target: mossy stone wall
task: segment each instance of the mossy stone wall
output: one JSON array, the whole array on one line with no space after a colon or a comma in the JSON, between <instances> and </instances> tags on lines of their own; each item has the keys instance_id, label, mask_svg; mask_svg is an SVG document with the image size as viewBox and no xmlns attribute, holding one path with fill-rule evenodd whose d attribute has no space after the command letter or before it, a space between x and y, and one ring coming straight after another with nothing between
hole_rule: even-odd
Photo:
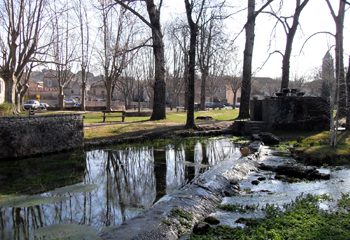
<instances>
[{"instance_id":1,"label":"mossy stone wall","mask_svg":"<svg viewBox=\"0 0 350 240\"><path fill-rule=\"evenodd\" d=\"M83 147L83 119L81 115L77 114L66 114L64 115L29 116L15 117L0 117L0 159L13 158L21 158L40 154L58 152Z\"/></svg>"}]
</instances>

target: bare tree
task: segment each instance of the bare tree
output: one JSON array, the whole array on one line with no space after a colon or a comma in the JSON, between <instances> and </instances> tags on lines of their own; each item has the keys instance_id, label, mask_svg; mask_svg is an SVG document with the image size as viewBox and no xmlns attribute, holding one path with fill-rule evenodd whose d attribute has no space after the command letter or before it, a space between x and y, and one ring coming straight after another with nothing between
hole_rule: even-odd
<instances>
[{"instance_id":1,"label":"bare tree","mask_svg":"<svg viewBox=\"0 0 350 240\"><path fill-rule=\"evenodd\" d=\"M234 76L227 76L227 80L228 84L231 89L233 93L233 104L232 108L235 109L237 104L237 95L238 91L241 87L242 83L242 78L236 75L232 75Z\"/></svg>"},{"instance_id":2,"label":"bare tree","mask_svg":"<svg viewBox=\"0 0 350 240\"><path fill-rule=\"evenodd\" d=\"M168 29L169 47L169 57L171 60L171 64L168 69L167 84L167 91L169 95L171 109L175 105L179 105L180 99L180 94L185 90L186 92L186 84L185 73L187 66L186 61L188 53L187 44L188 33L188 29L180 19L175 19L173 24L170 25ZM186 94L183 95L186 97Z\"/></svg>"},{"instance_id":3,"label":"bare tree","mask_svg":"<svg viewBox=\"0 0 350 240\"><path fill-rule=\"evenodd\" d=\"M131 98L135 83L135 79L133 76L133 70L134 70L130 64L129 64L127 69L124 72L123 76L119 77L116 83L116 89L122 94L124 102L124 105L126 110L129 109L130 103L129 105Z\"/></svg>"},{"instance_id":4,"label":"bare tree","mask_svg":"<svg viewBox=\"0 0 350 240\"><path fill-rule=\"evenodd\" d=\"M187 111L186 128L195 128L194 115L194 108L195 86L195 77L196 55L196 47L198 32L198 27L199 21L205 5L206 0L195 1L197 0L185 0L186 13L189 26L190 30L190 43L189 50L188 73L188 100ZM193 14L197 11L197 16L193 20Z\"/></svg>"},{"instance_id":5,"label":"bare tree","mask_svg":"<svg viewBox=\"0 0 350 240\"><path fill-rule=\"evenodd\" d=\"M23 104L23 99L29 87L29 82L31 75L33 69L35 65L34 62L28 63L24 71L19 75L16 90L16 95L17 111L20 111Z\"/></svg>"},{"instance_id":6,"label":"bare tree","mask_svg":"<svg viewBox=\"0 0 350 240\"><path fill-rule=\"evenodd\" d=\"M81 100L80 104L82 112L83 111L85 111L86 107L86 96L87 76L87 72L89 72L90 56L90 28L88 18L89 20L87 7L85 3L83 3L83 0L77 0L75 8L76 14L78 18L80 34L80 51L81 57L80 55L81 77Z\"/></svg>"},{"instance_id":7,"label":"bare tree","mask_svg":"<svg viewBox=\"0 0 350 240\"><path fill-rule=\"evenodd\" d=\"M286 44L284 53L282 54L283 58L282 63L282 75L281 90L285 88L288 88L289 84L290 72L290 60L294 38L298 28L299 24L299 20L301 13L309 1L310 0L296 0L295 3L295 8L294 12L292 16L279 16L278 13L271 11L266 13L272 14L270 15L274 16L277 20L277 22L282 24L284 31L286 35ZM290 26L289 20L292 19L292 23ZM280 7L282 6L283 2L283 0L280 5Z\"/></svg>"},{"instance_id":8,"label":"bare tree","mask_svg":"<svg viewBox=\"0 0 350 240\"><path fill-rule=\"evenodd\" d=\"M174 92L173 96L176 97L179 95L183 87L184 89L184 106L187 110L188 102L188 74L189 46L189 31L187 25L180 19L175 19L175 23L169 27L169 32L168 36L170 37L171 46L173 46L173 65L174 63L173 69L174 81L178 81L177 83L173 82L177 87L173 86ZM180 78L183 81L179 81Z\"/></svg>"},{"instance_id":9,"label":"bare tree","mask_svg":"<svg viewBox=\"0 0 350 240\"><path fill-rule=\"evenodd\" d=\"M22 76L28 64L34 60L36 54L40 48L39 43L39 38L44 28L42 22L45 16L43 16L45 0L34 0L29 3L25 0L3 0L0 4L3 6L2 11L0 16L2 23L0 27L0 44L1 48L0 65L0 77L5 81L5 101L14 104L16 101L16 89L20 76Z\"/></svg>"},{"instance_id":10,"label":"bare tree","mask_svg":"<svg viewBox=\"0 0 350 240\"><path fill-rule=\"evenodd\" d=\"M199 69L201 73L201 90L200 109L205 111L206 91L207 86L206 81L209 74L209 71L212 66L212 59L219 49L222 42L221 38L225 38L222 30L223 26L223 21L226 17L223 12L224 2L211 1L209 6L205 7L201 16L199 24L199 32L197 48L198 62Z\"/></svg>"},{"instance_id":11,"label":"bare tree","mask_svg":"<svg viewBox=\"0 0 350 240\"><path fill-rule=\"evenodd\" d=\"M116 3L122 6L127 9L135 15L151 29L152 33L153 46L154 62L155 60L154 69L154 80L153 109L152 113L151 120L158 120L166 118L166 103L165 99L166 97L165 74L165 55L163 39L162 28L160 22L160 16L162 4L162 0L159 1L158 6L155 4L154 0L142 0L139 2L145 2L149 18L149 21L145 19L142 15L129 5L126 3L135 2L130 0L115 0Z\"/></svg>"},{"instance_id":12,"label":"bare tree","mask_svg":"<svg viewBox=\"0 0 350 240\"><path fill-rule=\"evenodd\" d=\"M344 35L344 28L345 8L346 2L342 0L339 0L338 14L336 14L334 8L329 0L325 0L327 4L333 18L336 27L335 42L336 40L335 53L335 62L336 78L335 101L336 115L334 123L332 123L331 128L331 138L330 145L334 147L337 145L337 135L336 131L338 127L338 121L339 117L346 116L346 84L345 80L344 59L344 55L343 57L344 51L343 41Z\"/></svg>"},{"instance_id":13,"label":"bare tree","mask_svg":"<svg viewBox=\"0 0 350 240\"><path fill-rule=\"evenodd\" d=\"M71 19L70 12L70 7L68 3L63 4L59 1L54 0L53 3L54 12L55 16L52 20L52 27L54 34L54 38L52 46L53 56L53 60L55 67L55 76L51 76L57 79L59 91L58 96L58 105L61 110L64 108L64 90L69 83L74 79L74 75L72 69L77 57L76 46L75 42L76 37L73 31L75 27L70 20Z\"/></svg>"},{"instance_id":14,"label":"bare tree","mask_svg":"<svg viewBox=\"0 0 350 240\"><path fill-rule=\"evenodd\" d=\"M243 119L249 118L250 98L251 87L252 69L252 62L254 45L255 33L255 23L257 16L274 0L269 0L257 11L255 11L255 0L248 0L248 12L247 21L244 27L245 29L245 33L246 37L244 54L243 65L242 85L241 94L241 98L240 109L238 118Z\"/></svg>"},{"instance_id":15,"label":"bare tree","mask_svg":"<svg viewBox=\"0 0 350 240\"><path fill-rule=\"evenodd\" d=\"M135 23L131 14L126 12L125 9L107 4L109 1L100 1L100 5L103 25L102 26L103 46L102 51L99 51L99 55L103 70L104 82L106 89L106 109L111 111L112 98L114 91L123 72L135 54L131 52L131 44L134 40L134 29Z\"/></svg>"}]
</instances>

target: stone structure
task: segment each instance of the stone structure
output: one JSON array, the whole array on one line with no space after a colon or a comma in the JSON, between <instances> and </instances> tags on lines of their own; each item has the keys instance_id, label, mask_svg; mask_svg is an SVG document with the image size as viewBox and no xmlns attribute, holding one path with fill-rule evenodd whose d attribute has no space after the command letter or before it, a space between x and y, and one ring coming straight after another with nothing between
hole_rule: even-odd
<instances>
[{"instance_id":1,"label":"stone structure","mask_svg":"<svg viewBox=\"0 0 350 240\"><path fill-rule=\"evenodd\" d=\"M11 158L19 158L46 153L50 153L63 151L81 147L83 147L83 119L81 115L77 114L68 114L66 115L27 116L21 117L0 117L0 159Z\"/></svg>"},{"instance_id":2,"label":"stone structure","mask_svg":"<svg viewBox=\"0 0 350 240\"><path fill-rule=\"evenodd\" d=\"M329 104L325 99L318 97L284 95L284 96L266 98L262 100L253 100L251 103L251 121L260 121L264 122L266 130L322 130L329 129L330 123L329 116L330 118L330 109Z\"/></svg>"}]
</instances>

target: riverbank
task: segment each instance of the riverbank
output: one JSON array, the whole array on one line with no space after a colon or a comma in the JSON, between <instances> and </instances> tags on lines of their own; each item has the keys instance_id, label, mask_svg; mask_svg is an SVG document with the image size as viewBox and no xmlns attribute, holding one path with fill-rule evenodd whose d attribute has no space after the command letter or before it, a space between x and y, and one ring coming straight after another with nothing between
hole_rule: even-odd
<instances>
[{"instance_id":1,"label":"riverbank","mask_svg":"<svg viewBox=\"0 0 350 240\"><path fill-rule=\"evenodd\" d=\"M291 166L295 169L304 168L291 155L288 151L279 151L278 146L272 147L257 147L260 153L226 161L214 167L178 191L163 198L158 202L143 216L129 221L117 228L111 229L101 234L101 238L106 240L117 239L231 239L291 239L296 236L302 237L308 231L308 236L318 236L320 229L316 227L310 228L314 224L325 224L330 221L330 226L334 226L332 218L340 220L343 215L334 215L334 211L341 205L343 209L348 207L349 198L347 192L350 187L350 169L344 168L313 168L305 167L304 174L294 176L287 173L279 172L274 170L286 166ZM345 231L343 235L339 234L337 236L348 236L346 225L341 224L337 226L336 231ZM310 172L319 172L317 180L307 178ZM302 219L309 215L317 221ZM304 238L307 239L326 239L329 234L319 238ZM288 226L280 227L281 220L285 222ZM294 226L296 220L300 222L298 226ZM318 209L318 205L324 207L324 209ZM283 238L289 234L293 234L288 238ZM292 231L294 227L300 232ZM259 229L265 229L261 233ZM347 239L339 237L338 239Z\"/></svg>"},{"instance_id":2,"label":"riverbank","mask_svg":"<svg viewBox=\"0 0 350 240\"><path fill-rule=\"evenodd\" d=\"M332 239L349 239L350 233L348 226L350 199L349 191L350 183L350 169L346 167L334 167L324 166L318 170L330 176L330 180L322 180L312 181L301 178L288 178L272 171L259 170L249 176L240 183L241 195L225 198L215 212L209 215L210 219L216 219L215 224L205 221L197 225L202 228L195 227L193 232L189 239L193 240L200 239L262 239L308 239L312 240L321 239L325 240ZM269 164L274 163L281 163L295 160L284 151L282 152L271 149L265 148L259 161Z\"/></svg>"}]
</instances>

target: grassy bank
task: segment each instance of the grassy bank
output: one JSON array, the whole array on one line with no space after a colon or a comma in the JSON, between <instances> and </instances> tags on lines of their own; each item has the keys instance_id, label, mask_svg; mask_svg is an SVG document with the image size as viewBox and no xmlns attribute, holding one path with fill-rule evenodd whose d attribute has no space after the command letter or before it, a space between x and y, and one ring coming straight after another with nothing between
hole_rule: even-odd
<instances>
[{"instance_id":1,"label":"grassy bank","mask_svg":"<svg viewBox=\"0 0 350 240\"><path fill-rule=\"evenodd\" d=\"M233 239L238 240L264 240L268 239L275 240L290 240L294 239L313 240L341 240L350 239L350 215L349 211L350 207L350 198L349 194L345 194L338 202L336 211L327 212L319 208L319 203L325 200L329 200L329 196L313 196L309 195L304 198L299 198L292 204L285 206L285 211L278 210L272 206L267 206L265 210L266 212L266 217L262 219L246 219L247 228L231 228L224 226L210 228L208 232L202 235L191 235L191 240Z\"/></svg>"},{"instance_id":2,"label":"grassy bank","mask_svg":"<svg viewBox=\"0 0 350 240\"><path fill-rule=\"evenodd\" d=\"M102 112L90 112L84 114L84 123L86 127L84 131L85 138L86 140L110 137L128 133L136 132L140 131L153 130L171 126L178 126L185 125L186 121L186 112L167 112L167 117L165 120L153 121L149 121L149 117L126 117L124 123L118 122L109 122L107 118L107 124L102 123ZM214 122L217 121L232 121L236 118L238 114L238 110L226 109L219 110L201 111L195 112L195 118L199 116L208 116L212 117ZM196 124L204 121L197 121L196 119ZM120 122L120 118L115 120Z\"/></svg>"},{"instance_id":3,"label":"grassy bank","mask_svg":"<svg viewBox=\"0 0 350 240\"><path fill-rule=\"evenodd\" d=\"M290 149L294 154L298 158L304 161L309 164L314 165L321 165L325 164L330 165L337 165L350 164L350 133L346 131L339 132L337 136L338 142L336 147L334 148L330 146L330 131L324 131L322 132L298 132L290 134L288 133L278 133L279 136L283 137L287 137L285 141L279 146L283 148L285 147Z\"/></svg>"}]
</instances>

